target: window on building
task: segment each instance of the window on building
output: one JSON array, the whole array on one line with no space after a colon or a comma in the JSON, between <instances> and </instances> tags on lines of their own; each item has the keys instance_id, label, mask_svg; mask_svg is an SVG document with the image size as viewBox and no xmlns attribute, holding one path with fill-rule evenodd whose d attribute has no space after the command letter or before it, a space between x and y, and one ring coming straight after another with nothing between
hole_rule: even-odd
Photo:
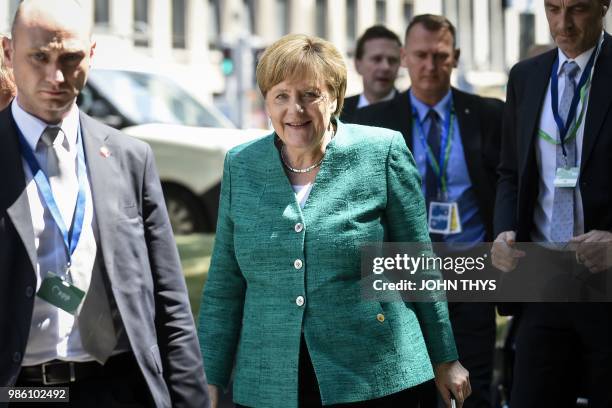
<instances>
[{"instance_id":1,"label":"window on building","mask_svg":"<svg viewBox=\"0 0 612 408\"><path fill-rule=\"evenodd\" d=\"M327 11L326 13L327 1L325 0L316 0L316 35L322 38L326 38L328 34L327 31Z\"/></svg>"},{"instance_id":2,"label":"window on building","mask_svg":"<svg viewBox=\"0 0 612 408\"><path fill-rule=\"evenodd\" d=\"M277 26L279 30L279 36L282 36L288 34L290 29L290 15L289 0L276 0L276 18Z\"/></svg>"},{"instance_id":3,"label":"window on building","mask_svg":"<svg viewBox=\"0 0 612 408\"><path fill-rule=\"evenodd\" d=\"M220 39L221 26L220 21L220 7L219 0L208 0L208 38L211 45L217 45Z\"/></svg>"},{"instance_id":4,"label":"window on building","mask_svg":"<svg viewBox=\"0 0 612 408\"><path fill-rule=\"evenodd\" d=\"M110 5L109 0L95 0L94 5L94 24L99 25L108 26L110 22Z\"/></svg>"},{"instance_id":5,"label":"window on building","mask_svg":"<svg viewBox=\"0 0 612 408\"><path fill-rule=\"evenodd\" d=\"M172 0L172 40L173 48L184 49L186 48L186 0Z\"/></svg>"},{"instance_id":6,"label":"window on building","mask_svg":"<svg viewBox=\"0 0 612 408\"><path fill-rule=\"evenodd\" d=\"M379 24L386 24L386 1L382 0L377 0L376 3L376 22Z\"/></svg>"},{"instance_id":7,"label":"window on building","mask_svg":"<svg viewBox=\"0 0 612 408\"><path fill-rule=\"evenodd\" d=\"M346 0L346 24L347 22L346 28L347 40L349 44L353 44L356 39L356 25L357 17L356 0Z\"/></svg>"},{"instance_id":8,"label":"window on building","mask_svg":"<svg viewBox=\"0 0 612 408\"><path fill-rule=\"evenodd\" d=\"M149 46L150 29L149 26L149 7L148 0L134 0L134 45L138 46L147 47Z\"/></svg>"},{"instance_id":9,"label":"window on building","mask_svg":"<svg viewBox=\"0 0 612 408\"><path fill-rule=\"evenodd\" d=\"M459 19L458 14L459 7L461 7L460 0L447 0L443 2L443 7L442 14L452 22L458 30Z\"/></svg>"},{"instance_id":10,"label":"window on building","mask_svg":"<svg viewBox=\"0 0 612 408\"><path fill-rule=\"evenodd\" d=\"M255 33L255 7L254 0L243 0L243 25L249 33Z\"/></svg>"},{"instance_id":11,"label":"window on building","mask_svg":"<svg viewBox=\"0 0 612 408\"><path fill-rule=\"evenodd\" d=\"M403 13L404 27L408 26L413 17L413 5L412 1L404 1L403 6Z\"/></svg>"}]
</instances>

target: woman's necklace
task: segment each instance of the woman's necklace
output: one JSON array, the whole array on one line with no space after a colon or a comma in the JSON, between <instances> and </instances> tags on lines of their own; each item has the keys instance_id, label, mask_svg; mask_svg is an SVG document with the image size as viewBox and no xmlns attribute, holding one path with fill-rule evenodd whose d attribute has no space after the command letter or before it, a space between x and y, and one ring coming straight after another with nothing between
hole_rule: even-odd
<instances>
[{"instance_id":1,"label":"woman's necklace","mask_svg":"<svg viewBox=\"0 0 612 408\"><path fill-rule=\"evenodd\" d=\"M285 167L291 172L300 174L307 173L320 166L325 156L324 152L323 155L319 161L312 165L308 167L301 169L291 167L288 162L285 156L285 146L284 143L281 147L280 153L282 161Z\"/></svg>"}]
</instances>

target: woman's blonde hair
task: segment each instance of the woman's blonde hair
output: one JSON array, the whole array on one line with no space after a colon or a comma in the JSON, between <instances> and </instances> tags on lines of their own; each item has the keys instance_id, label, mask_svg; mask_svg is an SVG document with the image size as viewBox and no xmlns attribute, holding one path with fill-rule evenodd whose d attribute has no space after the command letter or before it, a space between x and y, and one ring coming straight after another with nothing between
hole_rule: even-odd
<instances>
[{"instance_id":1,"label":"woman's blonde hair","mask_svg":"<svg viewBox=\"0 0 612 408\"><path fill-rule=\"evenodd\" d=\"M10 69L5 65L4 58L4 53L2 43L2 37L0 34L0 96L10 95L12 97L16 95L16 90L12 73Z\"/></svg>"},{"instance_id":2,"label":"woman's blonde hair","mask_svg":"<svg viewBox=\"0 0 612 408\"><path fill-rule=\"evenodd\" d=\"M283 37L268 47L261 56L258 63L256 73L257 83L264 97L272 87L286 80L304 78L324 81L328 89L337 102L335 116L339 115L343 106L347 83L347 70L343 57L332 43L317 37L300 34L290 34Z\"/></svg>"}]
</instances>

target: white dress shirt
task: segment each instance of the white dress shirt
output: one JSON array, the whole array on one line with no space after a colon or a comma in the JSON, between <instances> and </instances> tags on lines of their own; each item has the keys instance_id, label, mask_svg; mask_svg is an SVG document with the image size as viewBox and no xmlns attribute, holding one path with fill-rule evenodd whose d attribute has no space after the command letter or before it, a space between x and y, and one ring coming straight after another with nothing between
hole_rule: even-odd
<instances>
[{"instance_id":1,"label":"white dress shirt","mask_svg":"<svg viewBox=\"0 0 612 408\"><path fill-rule=\"evenodd\" d=\"M359 100L357 105L357 109L365 107L371 104L371 103L365 96L363 92L362 94L360 94ZM390 93L380 100L377 102L382 102L391 100L395 97L396 93L396 89L392 89Z\"/></svg>"},{"instance_id":2,"label":"white dress shirt","mask_svg":"<svg viewBox=\"0 0 612 408\"><path fill-rule=\"evenodd\" d=\"M551 226L555 188L554 183L557 168L556 157L557 146L537 136L536 145L536 157L539 173L539 191L534 214L534 222L535 228L531 235L532 241L551 243ZM580 78L590 58L597 47L593 47L573 59L569 58L559 49L558 54L558 96L562 96L565 85L565 73L560 73L565 61L574 61L578 66L577 80ZM553 114L551 106L551 80L549 80L540 118L539 129L544 131L558 142L559 138L559 132ZM579 182L574 189L574 236L584 234L584 215ZM576 166L580 168L581 162L582 148L590 88L590 85L585 96L584 116L576 135ZM574 122L578 119L583 107L581 101L578 105ZM603 42L603 32L599 42Z\"/></svg>"},{"instance_id":3,"label":"white dress shirt","mask_svg":"<svg viewBox=\"0 0 612 408\"><path fill-rule=\"evenodd\" d=\"M88 361L94 359L83 348L78 330L77 318L80 306L75 317L35 295L33 312L28 341L23 362L24 366L36 365L55 359L71 361ZM40 289L41 283L49 271L59 275L65 275L68 259L61 234L37 187L27 162L22 158L26 179L26 189L33 225L37 259L35 267L36 281L36 292ZM94 233L95 223L91 192L88 177L86 177L86 204L83 228L77 247L72 257L71 270L79 271L86 280L79 288L87 292L93 268L97 252L97 247ZM39 139L47 124L19 107L19 96L12 103L11 110L16 123L34 154L42 170L46 169L46 149ZM79 125L79 111L75 104L66 118L58 125L64 132L69 152L75 159L75 175L76 171L77 136Z\"/></svg>"}]
</instances>

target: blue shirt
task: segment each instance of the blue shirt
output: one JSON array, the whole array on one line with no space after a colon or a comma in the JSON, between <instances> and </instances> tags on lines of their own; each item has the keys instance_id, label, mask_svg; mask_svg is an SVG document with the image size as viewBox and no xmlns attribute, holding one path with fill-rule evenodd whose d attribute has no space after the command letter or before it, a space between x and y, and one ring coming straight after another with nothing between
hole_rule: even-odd
<instances>
[{"instance_id":1,"label":"blue shirt","mask_svg":"<svg viewBox=\"0 0 612 408\"><path fill-rule=\"evenodd\" d=\"M446 171L447 189L448 202L457 202L462 226L462 232L458 234L451 234L443 236L443 242L477 243L485 241L485 228L480 215L478 203L473 189L466 162L457 117L455 116L453 123L451 149ZM413 111L412 137L413 153L419 172L422 178L422 190L425 195L425 175L427 163L426 153L421 138L426 138L429 131L431 120L426 115L432 107L444 122L441 123L442 141L446 135L447 129L448 112L452 105L452 94L450 90L435 106L431 107L417 99L410 90L409 94L412 106L416 113L416 117ZM418 127L417 120L421 123L422 127ZM422 128L424 134L420 134Z\"/></svg>"}]
</instances>

